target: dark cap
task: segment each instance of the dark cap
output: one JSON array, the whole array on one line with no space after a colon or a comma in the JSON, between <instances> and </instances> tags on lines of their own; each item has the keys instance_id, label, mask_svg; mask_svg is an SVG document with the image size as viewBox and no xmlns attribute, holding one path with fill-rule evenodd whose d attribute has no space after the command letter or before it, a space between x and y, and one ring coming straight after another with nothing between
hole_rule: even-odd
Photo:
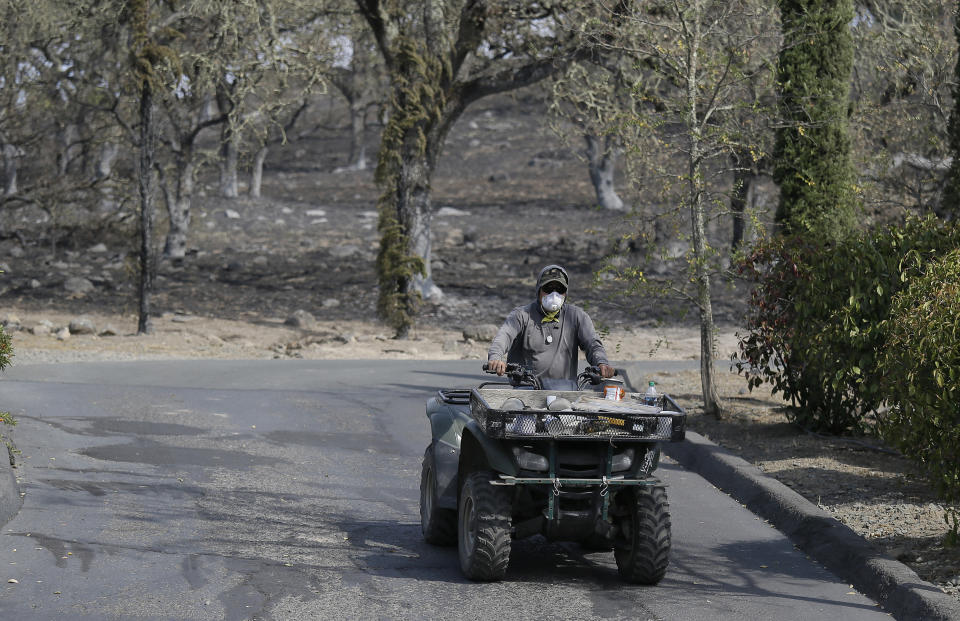
<instances>
[{"instance_id":1,"label":"dark cap","mask_svg":"<svg viewBox=\"0 0 960 621\"><path fill-rule=\"evenodd\" d=\"M560 284L566 289L568 288L568 277L565 271L562 267L555 265L548 266L542 271L538 280L538 289L542 289L547 284L551 282L556 282Z\"/></svg>"}]
</instances>

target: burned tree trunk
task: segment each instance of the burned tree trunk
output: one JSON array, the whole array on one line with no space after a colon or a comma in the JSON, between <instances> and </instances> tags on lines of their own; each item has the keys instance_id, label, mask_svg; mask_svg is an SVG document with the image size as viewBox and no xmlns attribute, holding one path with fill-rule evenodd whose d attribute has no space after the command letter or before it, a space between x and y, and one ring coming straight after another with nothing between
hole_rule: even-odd
<instances>
[{"instance_id":1,"label":"burned tree trunk","mask_svg":"<svg viewBox=\"0 0 960 621\"><path fill-rule=\"evenodd\" d=\"M733 192L730 203L732 215L732 234L731 251L738 251L744 240L746 212L747 206L752 204L756 174L752 171L743 169L739 167L734 170L734 183Z\"/></svg>"},{"instance_id":2,"label":"burned tree trunk","mask_svg":"<svg viewBox=\"0 0 960 621\"><path fill-rule=\"evenodd\" d=\"M139 255L140 273L138 334L150 334L153 330L151 315L151 298L153 290L156 270L156 257L152 242L155 218L154 191L154 169L156 141L154 126L152 88L148 80L142 86L140 102L140 152L138 178L140 201L140 251Z\"/></svg>"}]
</instances>

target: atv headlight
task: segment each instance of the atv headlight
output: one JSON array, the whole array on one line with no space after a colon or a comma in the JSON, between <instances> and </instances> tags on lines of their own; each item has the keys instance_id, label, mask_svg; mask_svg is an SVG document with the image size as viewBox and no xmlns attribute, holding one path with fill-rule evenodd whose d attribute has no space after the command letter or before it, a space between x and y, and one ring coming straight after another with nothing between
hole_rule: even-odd
<instances>
[{"instance_id":1,"label":"atv headlight","mask_svg":"<svg viewBox=\"0 0 960 621\"><path fill-rule=\"evenodd\" d=\"M512 450L518 465L522 470L541 471L547 471L549 466L547 458L534 452L529 451L522 447L518 446L514 446Z\"/></svg>"},{"instance_id":2,"label":"atv headlight","mask_svg":"<svg viewBox=\"0 0 960 621\"><path fill-rule=\"evenodd\" d=\"M635 454L634 448L628 448L622 452L614 455L612 459L612 472L618 472L628 470L631 468Z\"/></svg>"}]
</instances>

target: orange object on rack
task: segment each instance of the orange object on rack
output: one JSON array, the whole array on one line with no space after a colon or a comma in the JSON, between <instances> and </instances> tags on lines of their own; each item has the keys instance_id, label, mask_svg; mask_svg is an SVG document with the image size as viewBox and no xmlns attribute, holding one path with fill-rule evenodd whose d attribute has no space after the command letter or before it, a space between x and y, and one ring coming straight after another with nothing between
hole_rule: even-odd
<instances>
[{"instance_id":1,"label":"orange object on rack","mask_svg":"<svg viewBox=\"0 0 960 621\"><path fill-rule=\"evenodd\" d=\"M612 384L604 386L604 395L605 399L611 400L618 401L622 400L624 396L624 388L621 386Z\"/></svg>"}]
</instances>

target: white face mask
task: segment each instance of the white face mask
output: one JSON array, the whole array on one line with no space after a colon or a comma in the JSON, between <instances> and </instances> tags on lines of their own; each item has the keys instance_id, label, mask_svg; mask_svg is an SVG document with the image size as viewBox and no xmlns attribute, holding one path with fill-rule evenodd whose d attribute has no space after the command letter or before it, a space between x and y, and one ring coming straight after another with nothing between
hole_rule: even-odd
<instances>
[{"instance_id":1,"label":"white face mask","mask_svg":"<svg viewBox=\"0 0 960 621\"><path fill-rule=\"evenodd\" d=\"M556 312L562 307L565 297L556 292L551 292L542 299L542 306L544 310L550 313Z\"/></svg>"}]
</instances>

